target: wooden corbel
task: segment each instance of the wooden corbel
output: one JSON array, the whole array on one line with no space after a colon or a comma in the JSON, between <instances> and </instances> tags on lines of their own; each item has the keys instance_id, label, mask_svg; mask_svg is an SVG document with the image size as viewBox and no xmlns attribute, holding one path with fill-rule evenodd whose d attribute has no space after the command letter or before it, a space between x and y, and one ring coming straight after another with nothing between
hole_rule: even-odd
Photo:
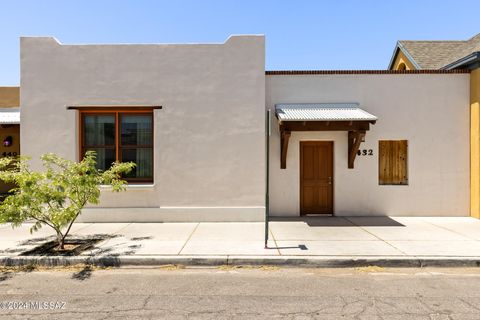
<instances>
[{"instance_id":1,"label":"wooden corbel","mask_svg":"<svg viewBox=\"0 0 480 320\"><path fill-rule=\"evenodd\" d=\"M289 140L291 133L290 131L284 130L285 129L281 127L280 129L281 139L281 169L286 169L286 167L287 153Z\"/></svg>"},{"instance_id":2,"label":"wooden corbel","mask_svg":"<svg viewBox=\"0 0 480 320\"><path fill-rule=\"evenodd\" d=\"M361 143L365 136L366 132L367 131L349 131L348 134L348 168L353 170L354 166L354 162Z\"/></svg>"}]
</instances>

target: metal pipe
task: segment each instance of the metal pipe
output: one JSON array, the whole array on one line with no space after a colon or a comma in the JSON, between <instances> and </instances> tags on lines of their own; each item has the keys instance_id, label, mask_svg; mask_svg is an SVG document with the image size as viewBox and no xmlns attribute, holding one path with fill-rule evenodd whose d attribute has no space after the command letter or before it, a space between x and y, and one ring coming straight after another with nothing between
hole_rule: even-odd
<instances>
[{"instance_id":1,"label":"metal pipe","mask_svg":"<svg viewBox=\"0 0 480 320\"><path fill-rule=\"evenodd\" d=\"M266 138L265 139L265 155L266 161L265 165L266 171L266 179L265 200L265 249L269 248L268 247L269 231L269 144L269 140L271 132L271 111L269 108L266 113L265 134Z\"/></svg>"}]
</instances>

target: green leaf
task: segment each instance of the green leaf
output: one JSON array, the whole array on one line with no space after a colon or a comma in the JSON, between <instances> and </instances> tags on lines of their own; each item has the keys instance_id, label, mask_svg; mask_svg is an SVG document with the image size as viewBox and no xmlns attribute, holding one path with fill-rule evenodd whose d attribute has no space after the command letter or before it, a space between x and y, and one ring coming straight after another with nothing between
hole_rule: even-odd
<instances>
[{"instance_id":1,"label":"green leaf","mask_svg":"<svg viewBox=\"0 0 480 320\"><path fill-rule=\"evenodd\" d=\"M98 204L100 196L100 185L111 185L113 192L125 191L126 182L121 178L135 167L135 163L114 163L107 171L101 171L96 168L96 153L89 150L82 161L76 162L62 158L52 153L45 154L41 158L43 165L43 171L31 171L29 164L29 158L25 157L15 158L0 158L0 180L11 183L15 183L15 187L0 205L0 223L11 223L13 227L17 227L28 220L34 220L35 224L31 227L30 232L36 232L44 225L51 227L57 233L64 236L68 234L69 228L79 216L83 208L89 204Z\"/></svg>"}]
</instances>

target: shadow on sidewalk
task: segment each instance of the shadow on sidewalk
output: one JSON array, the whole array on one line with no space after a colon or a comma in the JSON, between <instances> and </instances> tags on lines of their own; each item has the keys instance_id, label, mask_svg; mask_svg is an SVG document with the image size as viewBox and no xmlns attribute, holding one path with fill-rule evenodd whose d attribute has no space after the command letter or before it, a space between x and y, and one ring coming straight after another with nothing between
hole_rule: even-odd
<instances>
[{"instance_id":1,"label":"shadow on sidewalk","mask_svg":"<svg viewBox=\"0 0 480 320\"><path fill-rule=\"evenodd\" d=\"M306 223L309 227L355 227L353 226L362 227L370 227L374 226L383 227L404 227L406 226L393 219L387 216L374 216L376 217L368 216L343 217L325 216L317 216L309 215L311 216L293 217L271 217L270 220L272 222L293 222L297 221Z\"/></svg>"},{"instance_id":2,"label":"shadow on sidewalk","mask_svg":"<svg viewBox=\"0 0 480 320\"><path fill-rule=\"evenodd\" d=\"M296 246L268 246L264 249L284 250L282 249L296 249L305 250L309 250L307 246L303 244L300 244Z\"/></svg>"},{"instance_id":3,"label":"shadow on sidewalk","mask_svg":"<svg viewBox=\"0 0 480 320\"><path fill-rule=\"evenodd\" d=\"M77 272L73 273L71 278L75 280L83 281L89 279L91 276L93 271L91 266L87 265L83 268L83 269Z\"/></svg>"}]
</instances>

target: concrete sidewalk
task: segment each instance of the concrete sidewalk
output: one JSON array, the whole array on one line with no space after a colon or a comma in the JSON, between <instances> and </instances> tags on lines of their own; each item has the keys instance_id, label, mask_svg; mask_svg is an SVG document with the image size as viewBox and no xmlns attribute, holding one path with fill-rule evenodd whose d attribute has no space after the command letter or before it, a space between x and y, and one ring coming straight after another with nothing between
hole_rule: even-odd
<instances>
[{"instance_id":1,"label":"concrete sidewalk","mask_svg":"<svg viewBox=\"0 0 480 320\"><path fill-rule=\"evenodd\" d=\"M438 217L430 218L404 217L313 217L301 219L279 220L270 222L270 239L268 248L264 249L264 223L79 223L74 225L72 235L85 236L104 234L115 236L98 244L93 250L83 253L81 257L54 258L20 257L21 253L42 243L52 234L49 227L30 235L28 224L14 230L8 225L0 225L0 264L17 264L32 261L39 263L62 264L85 262L122 265L129 264L139 265L176 263L197 264L270 264L348 265L373 264L419 266L427 264L480 266L480 220L469 218Z\"/></svg>"}]
</instances>

